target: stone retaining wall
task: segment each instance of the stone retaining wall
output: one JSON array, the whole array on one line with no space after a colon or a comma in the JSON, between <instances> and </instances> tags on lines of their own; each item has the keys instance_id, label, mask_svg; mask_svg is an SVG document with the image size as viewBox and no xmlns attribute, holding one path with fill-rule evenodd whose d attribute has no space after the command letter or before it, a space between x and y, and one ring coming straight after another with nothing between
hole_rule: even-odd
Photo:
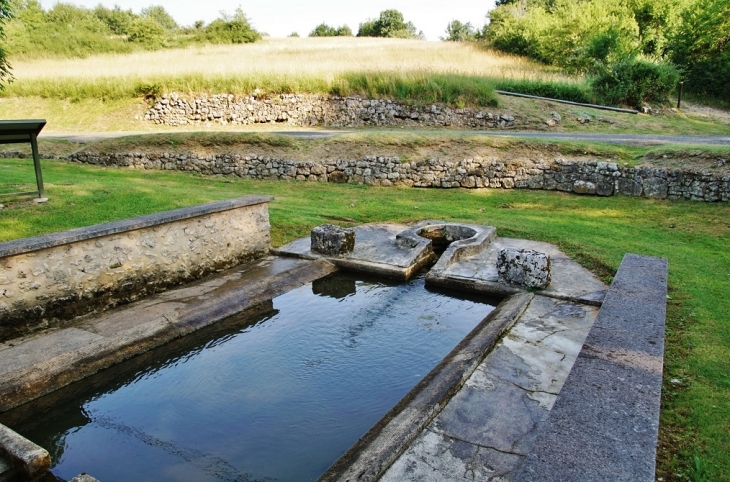
<instances>
[{"instance_id":1,"label":"stone retaining wall","mask_svg":"<svg viewBox=\"0 0 730 482\"><path fill-rule=\"evenodd\" d=\"M687 170L670 170L648 167L628 167L609 162L581 162L558 159L551 160L503 161L496 159L466 159L456 162L433 159L414 162L401 160L397 157L365 157L361 159L330 159L314 161L299 161L258 156L234 155L218 155L121 153L109 154L75 153L69 159L83 163L138 168L189 171L209 175L228 175L254 179L295 180L344 183L360 183L377 186L405 185L415 187L458 188L518 188L560 191L603 196L619 195L640 196L664 199L687 199L711 202L730 201L730 176Z\"/></svg>"},{"instance_id":2,"label":"stone retaining wall","mask_svg":"<svg viewBox=\"0 0 730 482\"><path fill-rule=\"evenodd\" d=\"M180 209L132 219L41 236L0 243L0 341L28 332L59 324L76 315L134 299L268 253L270 246L270 227L267 206L272 197L250 196L242 198Z\"/></svg>"},{"instance_id":3,"label":"stone retaining wall","mask_svg":"<svg viewBox=\"0 0 730 482\"><path fill-rule=\"evenodd\" d=\"M344 127L377 126L451 126L465 128L504 128L514 126L514 117L505 113L494 113L484 110L465 108L457 109L435 105L419 106L388 100L316 95L284 94L271 97L222 95L194 98L184 98L176 94L159 97L144 118L155 123L175 126L197 124L243 125L261 123L284 123L295 126L321 126Z\"/></svg>"}]
</instances>

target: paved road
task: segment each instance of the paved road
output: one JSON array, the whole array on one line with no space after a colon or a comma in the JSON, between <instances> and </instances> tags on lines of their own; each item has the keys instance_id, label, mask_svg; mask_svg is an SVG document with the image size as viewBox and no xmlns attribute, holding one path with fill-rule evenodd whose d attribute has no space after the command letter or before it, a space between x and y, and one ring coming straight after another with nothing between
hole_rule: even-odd
<instances>
[{"instance_id":1,"label":"paved road","mask_svg":"<svg viewBox=\"0 0 730 482\"><path fill-rule=\"evenodd\" d=\"M405 130L401 129L381 130L365 129L359 132L374 133L378 132L427 134L444 133L467 135L476 135L500 137L514 137L553 140L599 142L616 144L645 146L675 144L687 144L725 146L730 146L730 133L726 136L687 136L644 134L611 134L589 133L562 133L518 131L514 130L506 131L425 130ZM87 143L105 139L137 135L152 134L149 132L103 132L97 133L62 134L41 134L40 138L49 139L64 139L72 142ZM276 130L266 131L258 129L250 132L278 134L304 138L317 138L330 137L346 133L358 131L352 130L300 130L284 131Z\"/></svg>"}]
</instances>

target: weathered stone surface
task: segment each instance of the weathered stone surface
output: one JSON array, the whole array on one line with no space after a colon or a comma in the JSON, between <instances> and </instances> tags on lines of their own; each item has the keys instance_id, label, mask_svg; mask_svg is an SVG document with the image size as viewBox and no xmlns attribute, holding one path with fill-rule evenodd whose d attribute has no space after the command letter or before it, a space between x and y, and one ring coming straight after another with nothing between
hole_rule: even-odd
<instances>
[{"instance_id":1,"label":"weathered stone surface","mask_svg":"<svg viewBox=\"0 0 730 482\"><path fill-rule=\"evenodd\" d=\"M315 227L311 232L311 250L325 255L336 256L344 255L353 251L355 244L355 232L353 229L343 228L335 225L327 224Z\"/></svg>"},{"instance_id":2,"label":"weathered stone surface","mask_svg":"<svg viewBox=\"0 0 730 482\"><path fill-rule=\"evenodd\" d=\"M32 480L38 477L49 469L51 462L50 456L47 451L0 423L0 452L8 458L12 469L19 471L22 477L28 480Z\"/></svg>"},{"instance_id":3,"label":"weathered stone surface","mask_svg":"<svg viewBox=\"0 0 730 482\"><path fill-rule=\"evenodd\" d=\"M362 184L378 186L398 186L444 188L506 188L556 190L601 196L622 195L724 202L730 201L730 176L698 171L619 166L614 162L598 161L569 161L559 158L549 160L537 159L508 160L477 158L466 158L457 162L439 159L426 159L405 163L399 157L383 156L367 156L357 159L348 158L297 160L274 158L252 154L219 154L206 156L190 153L118 153L106 154L79 152L68 156L73 161L98 165L109 165L135 168L190 171L208 175L225 175L253 179L292 180Z\"/></svg>"},{"instance_id":4,"label":"weathered stone surface","mask_svg":"<svg viewBox=\"0 0 730 482\"><path fill-rule=\"evenodd\" d=\"M550 257L545 253L535 251L510 248L504 248L498 253L497 262L497 268L500 281L518 285L529 288L545 288L550 284L551 276Z\"/></svg>"},{"instance_id":5,"label":"weathered stone surface","mask_svg":"<svg viewBox=\"0 0 730 482\"><path fill-rule=\"evenodd\" d=\"M70 480L69 482L99 482L99 480L87 474L83 473L75 477Z\"/></svg>"},{"instance_id":6,"label":"weathered stone surface","mask_svg":"<svg viewBox=\"0 0 730 482\"><path fill-rule=\"evenodd\" d=\"M493 114L483 110L467 108L454 109L437 105L418 106L385 99L368 99L357 96L345 97L302 94L281 94L272 98L254 95L239 96L225 95L216 95L197 98L188 98L172 93L157 100L145 115L145 121L174 126L189 125L209 125L213 123L224 125L244 125L260 123L284 123L297 126L311 126L320 125L337 127L380 126L447 126L467 128L500 128L514 126L515 117L508 114Z\"/></svg>"},{"instance_id":7,"label":"weathered stone surface","mask_svg":"<svg viewBox=\"0 0 730 482\"><path fill-rule=\"evenodd\" d=\"M595 322L547 420L540 429L534 448L513 480L521 482L550 481L654 481L662 381L667 282L667 263L665 259L626 254Z\"/></svg>"},{"instance_id":8,"label":"weathered stone surface","mask_svg":"<svg viewBox=\"0 0 730 482\"><path fill-rule=\"evenodd\" d=\"M126 302L217 270L233 266L243 261L264 255L270 248L270 229L267 204L271 198L255 197L254 204L221 202L227 209L199 212L191 208L8 242L0 244L0 341L31 331L56 325L76 315Z\"/></svg>"}]
</instances>

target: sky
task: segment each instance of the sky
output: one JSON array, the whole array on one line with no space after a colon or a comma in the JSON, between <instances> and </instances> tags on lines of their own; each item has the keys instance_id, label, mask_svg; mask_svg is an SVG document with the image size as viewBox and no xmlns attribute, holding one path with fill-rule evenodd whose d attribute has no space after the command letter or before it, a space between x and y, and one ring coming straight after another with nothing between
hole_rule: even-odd
<instances>
[{"instance_id":1,"label":"sky","mask_svg":"<svg viewBox=\"0 0 730 482\"><path fill-rule=\"evenodd\" d=\"M328 0L260 0L256 1L224 0L194 1L166 0L64 0L64 2L92 8L100 3L110 8L116 4L125 9L131 9L136 12L151 5L162 5L176 20L180 25L191 25L197 20L203 20L207 23L219 17L221 11L232 13L239 5L247 15L256 29L276 37L284 37L296 31L301 36L306 36L319 24L323 22L336 27L346 24L356 33L360 23L370 18L377 18L380 12L387 9L397 9L403 13L406 21L410 21L425 34L427 40L437 40L445 35L446 26L452 20L457 19L479 28L486 23L486 14L494 5L494 0L370 0L366 1ZM52 7L59 0L39 0L45 9Z\"/></svg>"}]
</instances>

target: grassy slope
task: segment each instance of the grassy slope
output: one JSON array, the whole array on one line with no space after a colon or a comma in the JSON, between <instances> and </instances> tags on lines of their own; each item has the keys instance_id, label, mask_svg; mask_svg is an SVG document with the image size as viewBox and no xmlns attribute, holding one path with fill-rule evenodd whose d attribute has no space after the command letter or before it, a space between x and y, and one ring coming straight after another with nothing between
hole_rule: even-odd
<instances>
[{"instance_id":1,"label":"grassy slope","mask_svg":"<svg viewBox=\"0 0 730 482\"><path fill-rule=\"evenodd\" d=\"M248 194L273 194L276 198L270 208L274 246L307 235L312 226L327 222L345 225L377 221L408 222L432 218L465 221L496 226L500 234L553 242L609 282L625 252L667 257L670 263L670 293L659 463L659 475L666 480L730 480L730 322L730 304L726 298L730 290L730 205L689 202L674 202L618 197L610 199L528 191L482 190L427 190L306 183L281 183L220 178L207 178L179 173L139 171L82 166L61 162L45 162L44 171L51 200L46 204L18 203L0 211L0 241L161 211L187 205ZM0 161L0 176L6 182L33 182L27 160Z\"/></svg>"},{"instance_id":2,"label":"grassy slope","mask_svg":"<svg viewBox=\"0 0 730 482\"><path fill-rule=\"evenodd\" d=\"M535 80L582 86L585 79L568 77L550 68L516 57L484 50L465 43L366 38L326 38L268 39L245 45L215 45L121 55L100 55L82 59L11 59L16 80L0 94L0 118L46 118L49 122L45 132L141 131L168 131L142 120L146 109L141 93L155 85L161 92L249 94L254 91L365 94L424 102L431 96L453 104L487 105L487 110L514 114L519 129L547 129L545 122L554 110L564 118L556 131L595 132L644 132L686 134L726 134L730 128L727 123L717 123L669 112L661 116L633 116L545 102L498 96L499 107L488 106L490 86L506 80ZM589 114L594 120L588 124L579 124L575 118ZM211 129L238 129L213 125Z\"/></svg>"}]
</instances>

